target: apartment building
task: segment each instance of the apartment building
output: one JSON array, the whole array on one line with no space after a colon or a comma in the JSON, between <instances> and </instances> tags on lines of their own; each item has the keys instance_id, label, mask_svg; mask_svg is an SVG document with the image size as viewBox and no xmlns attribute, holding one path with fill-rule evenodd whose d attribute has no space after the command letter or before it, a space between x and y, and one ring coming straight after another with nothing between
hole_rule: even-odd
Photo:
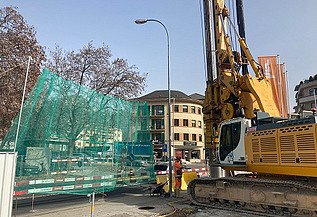
<instances>
[{"instance_id":1,"label":"apartment building","mask_svg":"<svg viewBox=\"0 0 317 217\"><path fill-rule=\"evenodd\" d=\"M203 100L203 96L199 94L194 94L189 96L182 92L181 91L171 90L171 126L172 156L179 156L189 161L195 159L204 159L205 154L204 151L204 127L202 110ZM157 90L134 100L149 102L150 118L150 129L153 148L158 158L160 158L167 155L166 144L168 144L168 90Z\"/></svg>"},{"instance_id":2,"label":"apartment building","mask_svg":"<svg viewBox=\"0 0 317 217\"><path fill-rule=\"evenodd\" d=\"M295 91L297 91L295 95L296 102L297 104L294 108L296 113L297 113L301 114L306 112L304 111L310 111L317 108L317 74L313 76L308 77L310 78L309 79L302 81L295 87Z\"/></svg>"}]
</instances>

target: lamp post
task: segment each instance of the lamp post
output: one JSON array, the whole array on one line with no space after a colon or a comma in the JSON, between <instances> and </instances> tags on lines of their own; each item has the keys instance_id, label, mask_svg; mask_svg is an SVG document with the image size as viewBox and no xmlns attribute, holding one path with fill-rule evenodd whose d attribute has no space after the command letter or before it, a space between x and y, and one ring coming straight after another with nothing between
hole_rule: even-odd
<instances>
[{"instance_id":1,"label":"lamp post","mask_svg":"<svg viewBox=\"0 0 317 217\"><path fill-rule=\"evenodd\" d=\"M172 196L172 177L173 169L171 155L172 148L171 147L171 109L170 107L171 103L170 84L170 69L169 44L170 38L169 40L169 35L168 31L166 27L161 21L154 19L138 19L134 21L137 24L144 24L148 22L156 22L163 26L164 29L166 33L167 39L167 66L168 94L168 148L169 168L169 195Z\"/></svg>"}]
</instances>

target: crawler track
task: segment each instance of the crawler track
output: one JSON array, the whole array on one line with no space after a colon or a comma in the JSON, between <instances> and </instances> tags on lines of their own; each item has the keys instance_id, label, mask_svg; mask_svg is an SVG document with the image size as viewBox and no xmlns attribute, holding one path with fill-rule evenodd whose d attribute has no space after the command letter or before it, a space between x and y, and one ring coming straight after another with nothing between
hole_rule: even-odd
<instances>
[{"instance_id":1,"label":"crawler track","mask_svg":"<svg viewBox=\"0 0 317 217\"><path fill-rule=\"evenodd\" d=\"M317 188L315 183L299 182L284 180L277 180L266 178L254 179L243 177L227 177L225 178L217 178L195 179L189 184L188 191L191 196L193 203L200 206L206 206L216 208L249 213L259 215L261 213L262 216L317 216Z\"/></svg>"}]
</instances>

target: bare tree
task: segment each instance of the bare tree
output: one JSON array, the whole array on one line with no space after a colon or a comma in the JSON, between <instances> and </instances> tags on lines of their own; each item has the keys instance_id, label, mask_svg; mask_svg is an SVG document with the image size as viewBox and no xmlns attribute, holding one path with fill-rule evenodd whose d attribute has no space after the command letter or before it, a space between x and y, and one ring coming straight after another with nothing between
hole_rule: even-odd
<instances>
[{"instance_id":1,"label":"bare tree","mask_svg":"<svg viewBox=\"0 0 317 217\"><path fill-rule=\"evenodd\" d=\"M40 73L40 66L45 57L43 49L38 43L36 39L36 33L33 27L27 24L22 15L18 13L16 9L12 7L0 8L0 100L0 140L3 138L11 124L11 122L18 112L19 111L22 94L28 57L31 56L32 60L30 68L30 72L28 80L27 91L28 92L32 89Z\"/></svg>"},{"instance_id":2,"label":"bare tree","mask_svg":"<svg viewBox=\"0 0 317 217\"><path fill-rule=\"evenodd\" d=\"M63 77L64 79L73 81L81 85L83 85L98 92L106 95L118 97L123 99L127 99L138 96L143 91L146 79L146 75L140 75L135 66L129 66L126 60L118 58L111 61L111 53L108 47L103 44L101 47L94 47L92 42L90 42L78 51L64 51L58 45L54 50L50 52L50 57L45 65L48 69ZM89 119L86 119L82 112L87 111L92 108L91 102L95 100L96 96L94 94L87 96L83 100L81 93L84 90L79 86L75 89L68 90L65 85L60 97L66 96L61 101L59 113L64 115L68 121L70 127L66 136L69 141L68 155L72 155L75 148L75 141L84 128L92 130L94 126L89 126ZM99 106L103 112L107 112L109 98Z\"/></svg>"},{"instance_id":3,"label":"bare tree","mask_svg":"<svg viewBox=\"0 0 317 217\"><path fill-rule=\"evenodd\" d=\"M105 94L106 95L110 95L124 99L128 99L140 95L144 89L146 77L146 75L140 75L135 66L129 66L126 60L119 58L117 58L111 61L111 53L108 47L103 44L101 47L94 47L92 42L90 42L77 52L75 51L63 51L58 45L54 50L50 52L50 57L45 65L46 67L64 78L86 86L97 91Z\"/></svg>"}]
</instances>

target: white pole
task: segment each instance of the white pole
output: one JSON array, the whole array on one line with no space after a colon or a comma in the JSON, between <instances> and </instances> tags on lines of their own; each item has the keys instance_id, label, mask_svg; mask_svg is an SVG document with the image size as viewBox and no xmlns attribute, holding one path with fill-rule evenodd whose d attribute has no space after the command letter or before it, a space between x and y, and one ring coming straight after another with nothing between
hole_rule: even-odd
<instances>
[{"instance_id":1,"label":"white pole","mask_svg":"<svg viewBox=\"0 0 317 217\"><path fill-rule=\"evenodd\" d=\"M91 196L92 200L91 201L91 212L90 217L94 217L95 202L95 190L94 190Z\"/></svg>"},{"instance_id":2,"label":"white pole","mask_svg":"<svg viewBox=\"0 0 317 217\"><path fill-rule=\"evenodd\" d=\"M172 122L171 122L173 126L172 140L173 146L172 144L173 155L171 156L175 156L175 128L174 124L175 118L175 98L176 97L172 98L173 100L173 104L172 106L173 110L172 108L173 113Z\"/></svg>"},{"instance_id":3,"label":"white pole","mask_svg":"<svg viewBox=\"0 0 317 217\"><path fill-rule=\"evenodd\" d=\"M26 73L25 80L24 84L23 93L21 104L19 116L17 128L15 140L13 153L17 152L16 151L16 149L18 138L19 130L20 126L21 118L23 107L25 95L26 89L27 79L28 77L30 64L31 60L31 56L29 56ZM12 186L14 189L14 185L13 184L15 179L16 163L17 159L17 155L16 154L15 162L12 166L11 171L11 179L13 183L12 182ZM13 193L13 190L12 191Z\"/></svg>"},{"instance_id":4,"label":"white pole","mask_svg":"<svg viewBox=\"0 0 317 217\"><path fill-rule=\"evenodd\" d=\"M17 128L16 133L14 148L14 152L15 152L18 139L20 125L21 119L23 108L25 95L27 82L29 71L30 63L32 58L31 57L30 55L29 57L27 67L25 78L23 93L21 104L20 111L19 115Z\"/></svg>"},{"instance_id":5,"label":"white pole","mask_svg":"<svg viewBox=\"0 0 317 217\"><path fill-rule=\"evenodd\" d=\"M285 75L286 85L287 99L287 103L286 101L287 105L287 111L289 115L291 113L291 109L290 105L291 107L289 100L290 99L289 96L289 85L288 74L286 66L286 63L283 63Z\"/></svg>"},{"instance_id":6,"label":"white pole","mask_svg":"<svg viewBox=\"0 0 317 217\"><path fill-rule=\"evenodd\" d=\"M316 89L314 87L313 91L314 89L314 98L315 104L315 108L317 108L316 97L316 92L315 94Z\"/></svg>"},{"instance_id":7,"label":"white pole","mask_svg":"<svg viewBox=\"0 0 317 217\"><path fill-rule=\"evenodd\" d=\"M280 108L280 116L283 116L284 114L283 104L286 103L283 100L283 95L281 81L281 73L282 73L280 69L280 57L281 56L277 55L277 60L278 60L277 64L278 74L277 72L278 76L278 80L279 96L279 97L281 101L280 106L279 110Z\"/></svg>"},{"instance_id":8,"label":"white pole","mask_svg":"<svg viewBox=\"0 0 317 217\"><path fill-rule=\"evenodd\" d=\"M36 195L32 194L31 208L31 210L30 212L35 212L34 207L35 196Z\"/></svg>"}]
</instances>

